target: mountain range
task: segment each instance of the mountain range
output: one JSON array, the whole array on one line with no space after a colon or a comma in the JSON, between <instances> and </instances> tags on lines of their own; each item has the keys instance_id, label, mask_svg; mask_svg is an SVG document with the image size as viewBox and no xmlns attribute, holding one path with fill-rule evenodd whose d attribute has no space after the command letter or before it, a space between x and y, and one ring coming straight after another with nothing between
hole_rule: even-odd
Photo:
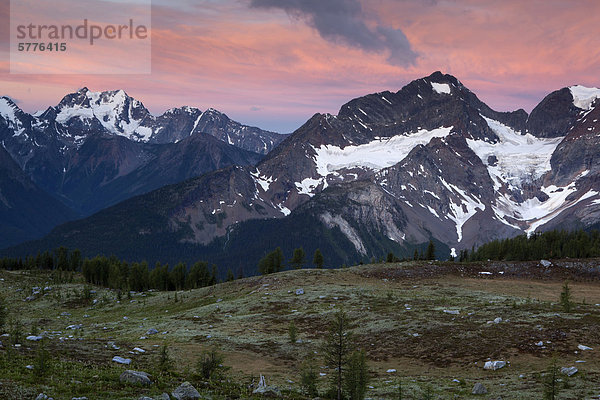
<instances>
[{"instance_id":1,"label":"mountain range","mask_svg":"<svg viewBox=\"0 0 600 400\"><path fill-rule=\"evenodd\" d=\"M124 258L168 261L206 259L224 268L241 269L245 273L256 273L255 264L265 252L279 246L289 255L294 247L304 246L309 254L318 247L324 252L326 264L336 266L382 256L391 251L400 256L409 255L432 239L441 258L491 240L556 228L593 228L600 219L600 171L595 160L599 150L600 89L573 86L550 93L529 114L523 110L497 113L454 77L437 72L414 81L396 92L380 92L355 99L342 106L337 115L317 114L279 144L261 138L273 146L257 164L233 162L227 167L123 201L88 218L61 225L44 239L7 250L9 255L61 245L80 248L84 253L113 253ZM189 132L190 119L175 118L168 125L153 117L154 124L131 122L144 120L135 101L130 100L126 118L103 118L93 129L105 128L112 141L112 161L129 146L141 150L134 159L141 160L150 152L144 148L168 137L175 153L182 153L174 147L197 136L182 140L181 134L160 132ZM100 145L90 140L92 128L82 122L78 98L90 96L83 92L63 98L74 121L69 135L57 136L73 143L80 153L87 144L94 155ZM33 181L51 194L42 171L25 168L16 160ZM61 105L38 116L63 122ZM122 188L134 186L145 174L141 173L124 182ZM5 129L16 133L26 125L10 124ZM101 204L115 204L119 199L115 195ZM204 124L202 129L211 136L211 128ZM238 146L249 141L231 140ZM117 141L126 135L127 145ZM230 128L230 137L240 132ZM83 169L74 163L74 173ZM250 149L260 151L260 144Z\"/></svg>"},{"instance_id":2,"label":"mountain range","mask_svg":"<svg viewBox=\"0 0 600 400\"><path fill-rule=\"evenodd\" d=\"M58 105L32 115L24 112L8 97L0 97L0 141L3 149L35 187L71 211L64 213L59 209L46 219L53 222L42 229L30 229L26 222L20 229L24 236L13 237L0 221L0 247L38 237L58 224L77 217L83 217L126 199L174 183L231 165L253 165L286 136L243 125L231 120L224 114L210 108L203 112L196 108L184 107L169 110L155 118L139 101L128 96L124 91L92 92L84 88L64 97ZM5 212L16 214L31 212L22 199L15 198ZM3 184L7 186L18 186L17 182L9 183L6 177Z\"/></svg>"}]
</instances>

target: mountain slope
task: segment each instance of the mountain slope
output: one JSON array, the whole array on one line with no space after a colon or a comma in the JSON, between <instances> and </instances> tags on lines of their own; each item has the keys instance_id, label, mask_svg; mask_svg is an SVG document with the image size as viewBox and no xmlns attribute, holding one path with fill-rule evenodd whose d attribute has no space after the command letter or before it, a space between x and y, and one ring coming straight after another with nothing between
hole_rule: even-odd
<instances>
[{"instance_id":1,"label":"mountain slope","mask_svg":"<svg viewBox=\"0 0 600 400\"><path fill-rule=\"evenodd\" d=\"M253 165L261 159L259 154L246 151L222 142L208 135L194 135L174 144L155 145L133 142L120 136L106 137L93 137L87 140L74 155L66 168L59 192L85 214L89 214L137 195L142 194L169 184L175 183L232 165Z\"/></svg>"},{"instance_id":2,"label":"mountain slope","mask_svg":"<svg viewBox=\"0 0 600 400\"><path fill-rule=\"evenodd\" d=\"M52 227L74 218L76 214L72 211L34 185L30 180L20 169L4 148L0 146L0 247L4 247L40 237L49 232Z\"/></svg>"}]
</instances>

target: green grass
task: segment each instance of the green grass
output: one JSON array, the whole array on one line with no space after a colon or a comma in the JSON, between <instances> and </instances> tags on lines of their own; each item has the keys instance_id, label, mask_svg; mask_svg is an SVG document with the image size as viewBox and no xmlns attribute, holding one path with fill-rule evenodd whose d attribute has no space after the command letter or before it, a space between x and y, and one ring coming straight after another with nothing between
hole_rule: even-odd
<instances>
[{"instance_id":1,"label":"green grass","mask_svg":"<svg viewBox=\"0 0 600 400\"><path fill-rule=\"evenodd\" d=\"M442 264L431 274L423 274L423 266L419 263L370 265L338 270L300 270L250 278L195 290L176 292L158 292L134 293L129 300L125 294L118 303L116 291L93 287L95 303L84 300L82 278L76 275L71 283L52 283L49 274L42 272L0 272L0 293L7 298L10 316L22 322L24 335L45 332L51 359L49 372L41 378L24 366L35 363L39 342L25 341L20 348L9 347L9 337L0 338L5 346L0 349L0 398L34 398L40 391L61 400L81 395L96 399L128 399L169 392L186 379L215 399L229 397L251 398L248 387L261 374L284 391L286 398L301 398L297 367L311 353L315 358L318 371L327 374L318 378L319 389L323 392L331 375L319 357L320 346L331 316L341 307L355 323L354 333L359 346L366 350L373 378L366 397L392 399L400 379L407 398L420 398L429 389L436 399L477 398L469 393L476 382L484 383L491 398L516 399L541 398L543 372L554 354L562 367L576 365L580 370L561 392L561 398L587 398L598 394L597 383L600 379L600 334L596 328L600 321L600 283L571 280L576 305L572 313L564 314L557 303L563 280L507 278L482 279L475 273L448 273ZM195 373L195 366L202 352L213 348L222 352L229 367L228 381L204 383ZM121 384L118 377L124 369L142 370L152 374L155 383L149 389ZM167 343L175 368L168 374L156 369L160 347ZM483 365L489 358L510 361L510 365L498 371L483 371ZM36 287L53 287L29 303L22 300ZM288 327L293 321L301 343L289 343ZM110 361L116 355L132 358L132 366L126 367ZM575 353L578 343L593 347L592 351ZM156 328L160 333L140 340L149 328ZM70 324L83 324L82 330L65 330ZM146 350L145 354L128 354L136 346ZM460 310L458 315L446 314L443 310ZM540 340L547 342L544 349L534 344ZM304 295L295 295L296 288L304 288ZM116 350L107 345L110 340L121 349ZM497 316L504 320L500 324L491 323Z\"/></svg>"}]
</instances>

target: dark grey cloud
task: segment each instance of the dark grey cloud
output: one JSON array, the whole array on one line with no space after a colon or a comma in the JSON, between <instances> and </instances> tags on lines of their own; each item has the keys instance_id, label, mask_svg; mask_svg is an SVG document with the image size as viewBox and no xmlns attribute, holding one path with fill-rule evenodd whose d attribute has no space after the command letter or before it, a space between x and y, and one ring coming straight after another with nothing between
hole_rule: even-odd
<instances>
[{"instance_id":1,"label":"dark grey cloud","mask_svg":"<svg viewBox=\"0 0 600 400\"><path fill-rule=\"evenodd\" d=\"M326 40L351 46L374 52L389 52L388 62L396 65L407 66L413 64L417 57L404 33L400 30L378 24L374 30L367 26L361 5L358 0L251 0L250 6L254 8L271 9L280 9L285 11L292 17L304 20L310 26L317 30L321 37Z\"/></svg>"}]
</instances>

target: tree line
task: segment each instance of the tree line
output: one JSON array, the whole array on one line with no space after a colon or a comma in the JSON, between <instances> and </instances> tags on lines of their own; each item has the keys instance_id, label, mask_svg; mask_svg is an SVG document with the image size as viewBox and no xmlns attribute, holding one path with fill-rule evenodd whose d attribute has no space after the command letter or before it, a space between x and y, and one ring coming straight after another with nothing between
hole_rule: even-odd
<instances>
[{"instance_id":1,"label":"tree line","mask_svg":"<svg viewBox=\"0 0 600 400\"><path fill-rule=\"evenodd\" d=\"M122 290L144 291L149 289L162 290L176 290L191 289L213 285L218 282L217 266L200 260L189 267L184 263L178 263L172 268L167 264L156 263L152 269L146 261L129 263L116 257L97 256L93 258L82 259L81 252L77 249L70 251L64 247L59 247L51 253L47 251L36 255L23 258L0 258L0 268L7 270L38 269L45 270L81 272L86 283ZM227 275L227 280L236 279L230 269Z\"/></svg>"},{"instance_id":2,"label":"tree line","mask_svg":"<svg viewBox=\"0 0 600 400\"><path fill-rule=\"evenodd\" d=\"M600 257L600 233L596 230L588 232L582 230L572 231L554 230L541 233L535 233L529 236L522 235L507 239L495 240L482 245L470 253L464 249L460 254L459 261L482 261L489 260L522 261L538 260L545 258L581 258Z\"/></svg>"},{"instance_id":3,"label":"tree line","mask_svg":"<svg viewBox=\"0 0 600 400\"><path fill-rule=\"evenodd\" d=\"M276 249L268 253L262 258L260 260L257 267L258 268L258 272L264 275L281 271L285 269L285 262L283 253L280 247L277 247ZM289 266L295 269L300 269L304 267L307 262L306 259L306 254L302 247L294 249L289 265ZM316 267L320 269L324 267L324 257L320 249L316 249L314 254L312 263Z\"/></svg>"}]
</instances>

